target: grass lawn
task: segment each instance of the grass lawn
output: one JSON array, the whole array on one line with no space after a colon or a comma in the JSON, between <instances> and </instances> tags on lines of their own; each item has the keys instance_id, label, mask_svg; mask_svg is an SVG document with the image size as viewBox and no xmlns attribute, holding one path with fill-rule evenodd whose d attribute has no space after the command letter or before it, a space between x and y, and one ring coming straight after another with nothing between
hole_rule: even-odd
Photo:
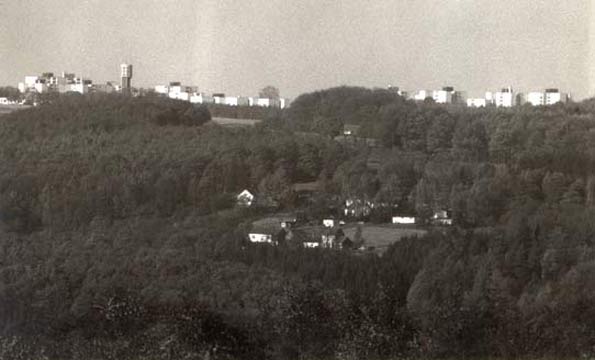
<instances>
[{"instance_id":1,"label":"grass lawn","mask_svg":"<svg viewBox=\"0 0 595 360\"><path fill-rule=\"evenodd\" d=\"M427 231L413 227L398 225L387 224L385 225L370 225L364 224L362 227L362 236L365 241L364 245L367 247L373 246L377 252L383 252L387 249L389 245L399 240L404 237L416 236L421 236L427 233ZM356 226L349 226L343 229L346 236L353 240L355 238Z\"/></svg>"},{"instance_id":2,"label":"grass lawn","mask_svg":"<svg viewBox=\"0 0 595 360\"><path fill-rule=\"evenodd\" d=\"M6 114L9 113L13 111L29 108L29 106L17 105L0 105L0 115Z\"/></svg>"},{"instance_id":3,"label":"grass lawn","mask_svg":"<svg viewBox=\"0 0 595 360\"><path fill-rule=\"evenodd\" d=\"M213 117L212 122L216 123L223 126L253 126L258 123L262 121L261 120L253 119L236 119L232 118Z\"/></svg>"}]
</instances>

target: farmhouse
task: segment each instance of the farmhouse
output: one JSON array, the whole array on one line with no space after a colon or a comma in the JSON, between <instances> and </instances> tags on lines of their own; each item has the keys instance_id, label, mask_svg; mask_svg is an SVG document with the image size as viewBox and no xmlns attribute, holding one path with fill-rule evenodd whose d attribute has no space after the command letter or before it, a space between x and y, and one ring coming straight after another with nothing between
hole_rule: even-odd
<instances>
[{"instance_id":1,"label":"farmhouse","mask_svg":"<svg viewBox=\"0 0 595 360\"><path fill-rule=\"evenodd\" d=\"M246 189L241 192L241 193L237 195L236 199L239 206L244 206L248 207L252 205L254 201L255 196L249 191Z\"/></svg>"},{"instance_id":2,"label":"farmhouse","mask_svg":"<svg viewBox=\"0 0 595 360\"><path fill-rule=\"evenodd\" d=\"M254 231L250 232L249 234L249 238L251 242L258 243L273 243L273 237L272 233L254 230Z\"/></svg>"},{"instance_id":3,"label":"farmhouse","mask_svg":"<svg viewBox=\"0 0 595 360\"><path fill-rule=\"evenodd\" d=\"M447 210L440 210L435 212L432 218L432 222L435 224L440 225L452 225L453 221L450 215Z\"/></svg>"},{"instance_id":4,"label":"farmhouse","mask_svg":"<svg viewBox=\"0 0 595 360\"><path fill-rule=\"evenodd\" d=\"M335 227L336 223L336 220L332 218L324 218L322 222L324 227L331 228Z\"/></svg>"},{"instance_id":5,"label":"farmhouse","mask_svg":"<svg viewBox=\"0 0 595 360\"><path fill-rule=\"evenodd\" d=\"M320 247L320 242L309 240L303 242L303 246L306 248L315 248Z\"/></svg>"},{"instance_id":6,"label":"farmhouse","mask_svg":"<svg viewBox=\"0 0 595 360\"><path fill-rule=\"evenodd\" d=\"M402 215L404 216L393 216L392 219L392 223L395 224L415 224L416 220L415 217L411 216L406 216Z\"/></svg>"}]
</instances>

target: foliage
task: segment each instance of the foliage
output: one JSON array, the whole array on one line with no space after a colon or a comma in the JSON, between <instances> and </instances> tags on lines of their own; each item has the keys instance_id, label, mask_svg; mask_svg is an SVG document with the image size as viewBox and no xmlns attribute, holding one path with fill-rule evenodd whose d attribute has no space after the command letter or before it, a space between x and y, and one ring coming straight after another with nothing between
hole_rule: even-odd
<instances>
[{"instance_id":1,"label":"foliage","mask_svg":"<svg viewBox=\"0 0 595 360\"><path fill-rule=\"evenodd\" d=\"M595 235L595 107L593 101L552 107L501 109L465 109L408 101L388 91L342 87L301 95L288 110L271 113L268 119L254 128L223 128L209 122L210 111L187 103L149 96L136 98L116 95L57 96L36 107L4 115L0 121L0 357L4 359L33 358L165 359L176 358L229 358L244 359L458 357L594 357ZM301 248L297 229L282 246L246 243L246 231L267 209L234 207L235 195L247 189L283 210L308 212L307 217L340 214L346 200L375 209L378 222L390 215L415 212L430 224L435 211L450 210L455 227L426 226L427 234L394 242L382 256L369 252ZM361 125L356 137L376 138L381 146L368 146L369 142L342 142L331 139L344 123ZM294 183L318 183L305 206L300 208ZM363 231L353 240L373 244L375 240Z\"/></svg>"}]
</instances>

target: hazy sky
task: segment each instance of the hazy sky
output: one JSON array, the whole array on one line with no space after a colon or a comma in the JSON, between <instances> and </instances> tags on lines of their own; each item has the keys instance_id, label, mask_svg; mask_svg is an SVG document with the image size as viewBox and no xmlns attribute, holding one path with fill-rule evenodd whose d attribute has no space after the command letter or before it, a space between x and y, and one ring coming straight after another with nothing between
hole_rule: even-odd
<instances>
[{"instance_id":1,"label":"hazy sky","mask_svg":"<svg viewBox=\"0 0 595 360\"><path fill-rule=\"evenodd\" d=\"M133 86L150 86L177 80L189 85L198 85L200 90L252 95L267 84L278 86L283 96L294 97L303 92L340 85L385 86L391 84L407 90L428 89L449 85L467 91L472 96L479 96L487 89L496 89L509 85L522 91L552 87L571 92L577 98L595 94L595 26L595 0L233 0L0 0L0 85L16 85L27 73L32 75L47 71L70 71L99 82L118 79L120 63L126 61L134 65Z\"/></svg>"}]
</instances>

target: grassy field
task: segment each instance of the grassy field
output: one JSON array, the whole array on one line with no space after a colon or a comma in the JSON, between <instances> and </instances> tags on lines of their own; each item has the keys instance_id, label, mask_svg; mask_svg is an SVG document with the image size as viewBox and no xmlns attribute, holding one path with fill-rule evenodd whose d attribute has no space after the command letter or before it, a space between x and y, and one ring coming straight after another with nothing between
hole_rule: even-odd
<instances>
[{"instance_id":1,"label":"grassy field","mask_svg":"<svg viewBox=\"0 0 595 360\"><path fill-rule=\"evenodd\" d=\"M237 119L231 118L213 117L212 122L224 126L253 126L258 123L262 121L261 120L251 119Z\"/></svg>"},{"instance_id":2,"label":"grassy field","mask_svg":"<svg viewBox=\"0 0 595 360\"><path fill-rule=\"evenodd\" d=\"M6 114L16 110L25 109L29 107L30 106L16 105L0 105L0 115Z\"/></svg>"},{"instance_id":3,"label":"grassy field","mask_svg":"<svg viewBox=\"0 0 595 360\"><path fill-rule=\"evenodd\" d=\"M377 252L383 252L387 249L389 245L399 240L404 237L416 236L421 236L427 233L428 231L411 227L387 224L385 225L362 225L362 236L365 241L364 245L367 247L373 246ZM350 226L344 229L345 235L353 240L355 236L356 226Z\"/></svg>"}]
</instances>

